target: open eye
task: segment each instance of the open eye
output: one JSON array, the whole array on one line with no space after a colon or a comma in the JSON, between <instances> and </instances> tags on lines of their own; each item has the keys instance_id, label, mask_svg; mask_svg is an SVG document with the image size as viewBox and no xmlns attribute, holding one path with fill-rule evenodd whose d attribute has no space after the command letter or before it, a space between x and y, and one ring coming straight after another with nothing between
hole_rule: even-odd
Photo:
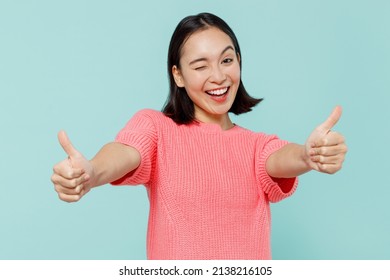
<instances>
[{"instance_id":1,"label":"open eye","mask_svg":"<svg viewBox=\"0 0 390 280\"><path fill-rule=\"evenodd\" d=\"M233 63L233 59L231 58L225 58L222 62L222 63L227 64L231 63L232 61Z\"/></svg>"}]
</instances>

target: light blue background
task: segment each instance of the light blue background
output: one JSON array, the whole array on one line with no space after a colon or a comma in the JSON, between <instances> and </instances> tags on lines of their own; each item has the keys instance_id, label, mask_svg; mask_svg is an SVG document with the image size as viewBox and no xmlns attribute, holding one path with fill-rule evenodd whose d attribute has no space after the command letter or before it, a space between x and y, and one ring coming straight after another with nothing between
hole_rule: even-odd
<instances>
[{"instance_id":1,"label":"light blue background","mask_svg":"<svg viewBox=\"0 0 390 280\"><path fill-rule=\"evenodd\" d=\"M132 1L20 1L0 0L0 122L1 126L0 151L0 259L146 259L145 244L148 209L148 201L143 187L102 187L92 191L78 203L68 204L59 200L50 181L53 165L66 157L55 137L59 129L65 129L76 147L90 159L104 143L109 142L136 111L143 108L161 109L167 95L166 53L171 34L179 20L188 15L204 11L213 12L225 19L237 34L242 50L244 83L251 94L266 99L254 111L234 119L236 123L253 130L274 133L287 140L303 143L313 128L324 120L335 105L342 104L344 113L336 129L346 135L349 151L343 170L332 176L312 172L301 177L299 189L293 197L272 206L273 216L272 244L274 259L390 259L389 153L390 87L390 2L375 0L366 1L312 0L290 1Z\"/></svg>"}]
</instances>

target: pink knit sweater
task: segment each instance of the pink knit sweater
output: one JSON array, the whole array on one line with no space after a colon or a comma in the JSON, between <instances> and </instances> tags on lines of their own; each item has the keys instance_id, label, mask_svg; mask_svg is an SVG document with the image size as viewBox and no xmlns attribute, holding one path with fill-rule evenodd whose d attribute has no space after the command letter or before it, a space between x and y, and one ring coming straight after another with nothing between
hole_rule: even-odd
<instances>
[{"instance_id":1,"label":"pink knit sweater","mask_svg":"<svg viewBox=\"0 0 390 280\"><path fill-rule=\"evenodd\" d=\"M189 125L178 125L160 112L152 110L142 110L137 113L117 135L116 141L135 147L141 153L141 165L134 171L111 184L116 185L145 185L149 196L150 208L147 241L147 259L271 259L270 240L271 219L269 202L276 202L289 196L295 191L298 179L273 179L266 173L265 163L269 155L287 143L273 136L253 132L236 125L231 130L223 131L218 125L195 122Z\"/></svg>"}]
</instances>

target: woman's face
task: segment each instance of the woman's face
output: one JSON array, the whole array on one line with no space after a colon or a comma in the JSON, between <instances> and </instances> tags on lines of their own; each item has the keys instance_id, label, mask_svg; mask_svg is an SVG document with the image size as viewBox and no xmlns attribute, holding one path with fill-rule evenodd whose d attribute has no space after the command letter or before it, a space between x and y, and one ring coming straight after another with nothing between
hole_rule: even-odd
<instances>
[{"instance_id":1,"label":"woman's face","mask_svg":"<svg viewBox=\"0 0 390 280\"><path fill-rule=\"evenodd\" d=\"M172 70L177 86L185 88L188 95L193 102L195 107L195 118L202 122L212 122L226 117L234 101L240 82L240 73L239 56L237 55L230 37L218 28L210 27L210 28L196 32L189 37L182 49L180 61L180 68L174 66Z\"/></svg>"}]
</instances>

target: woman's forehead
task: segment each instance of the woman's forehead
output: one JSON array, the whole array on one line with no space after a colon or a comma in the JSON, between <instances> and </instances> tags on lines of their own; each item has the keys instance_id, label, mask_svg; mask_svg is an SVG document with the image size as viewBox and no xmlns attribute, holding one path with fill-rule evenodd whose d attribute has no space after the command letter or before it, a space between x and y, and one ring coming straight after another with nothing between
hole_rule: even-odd
<instances>
[{"instance_id":1,"label":"woman's forehead","mask_svg":"<svg viewBox=\"0 0 390 280\"><path fill-rule=\"evenodd\" d=\"M231 39L226 33L219 29L215 27L211 27L206 29L200 30L190 35L184 44L181 53L181 57L190 57L194 56L212 54L214 53L219 54L228 46L232 46L234 51L233 43Z\"/></svg>"}]
</instances>

